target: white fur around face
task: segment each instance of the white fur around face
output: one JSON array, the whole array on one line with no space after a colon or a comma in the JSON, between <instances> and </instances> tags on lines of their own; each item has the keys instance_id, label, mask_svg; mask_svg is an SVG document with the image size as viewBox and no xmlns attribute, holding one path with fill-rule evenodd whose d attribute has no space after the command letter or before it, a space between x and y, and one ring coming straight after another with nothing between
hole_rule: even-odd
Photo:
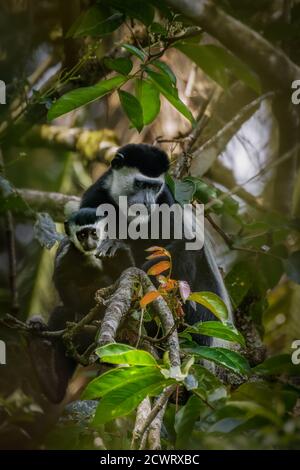
<instances>
[{"instance_id":1,"label":"white fur around face","mask_svg":"<svg viewBox=\"0 0 300 470\"><path fill-rule=\"evenodd\" d=\"M118 204L119 196L130 196L137 192L134 187L134 180L137 178L144 181L151 181L155 180L159 182L164 183L164 176L162 175L156 178L147 177L141 173L135 168L131 168L125 167L120 169L112 171L112 176L110 189L111 195L115 202ZM163 184L161 188L157 194L157 198L163 190Z\"/></svg>"}]
</instances>

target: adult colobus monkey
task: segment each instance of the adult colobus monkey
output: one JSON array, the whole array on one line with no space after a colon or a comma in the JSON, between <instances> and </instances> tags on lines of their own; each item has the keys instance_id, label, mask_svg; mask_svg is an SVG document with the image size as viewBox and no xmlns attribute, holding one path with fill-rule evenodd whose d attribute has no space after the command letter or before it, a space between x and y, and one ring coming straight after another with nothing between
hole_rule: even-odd
<instances>
[{"instance_id":1,"label":"adult colobus monkey","mask_svg":"<svg viewBox=\"0 0 300 470\"><path fill-rule=\"evenodd\" d=\"M127 196L128 207L134 204L143 204L150 208L152 204L166 204L170 206L174 204L175 200L165 182L165 175L169 167L168 157L165 152L153 146L142 144L129 144L119 149L111 163L111 168L92 185L83 195L81 207L89 207L96 208L103 204L112 204L118 212L119 196ZM231 310L229 298L223 280L216 263L209 241L206 236L203 248L197 251L186 249L185 244L186 240L174 240L172 236L168 239L155 240L156 245L164 246L169 250L172 256L173 263L172 278L187 281L193 291L212 291L221 297L226 304L231 317ZM185 320L190 324L201 321L214 320L214 315L203 306L190 302L185 302ZM153 245L154 240L150 239L129 240L128 241L137 267L147 270L149 263L145 263L145 249ZM211 338L198 336L196 340L202 344L212 344ZM100 244L100 255L105 255L101 250ZM213 341L214 345L218 343L217 339ZM117 254L115 261L119 263Z\"/></svg>"}]
</instances>

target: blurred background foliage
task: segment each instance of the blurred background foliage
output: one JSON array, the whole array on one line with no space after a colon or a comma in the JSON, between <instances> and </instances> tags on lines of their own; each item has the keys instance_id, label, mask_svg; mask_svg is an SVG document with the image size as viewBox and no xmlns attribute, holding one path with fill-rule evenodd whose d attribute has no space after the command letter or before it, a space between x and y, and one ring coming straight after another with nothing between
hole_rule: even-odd
<instances>
[{"instance_id":1,"label":"blurred background foliage","mask_svg":"<svg viewBox=\"0 0 300 470\"><path fill-rule=\"evenodd\" d=\"M215 405L208 406L192 395L184 405L168 405L163 430L164 448L228 449L261 448L300 448L299 387L298 371L291 366L292 342L300 338L299 174L299 110L291 102L291 84L279 90L246 61L242 61L205 29L196 26L182 14L174 12L165 1L146 1L41 0L2 0L0 7L0 79L6 83L6 104L0 106L1 157L3 162L1 178L0 287L0 315L13 311L23 321L38 313L46 319L59 300L51 282L56 244L49 249L42 246L43 235L37 238L33 223L40 206L53 217L58 232L62 231L63 213L57 218L38 193L31 200L26 189L79 196L106 168L117 147L129 142L144 142L161 145L171 157L172 169L169 183L178 202L199 201L205 203L218 256L236 313L237 327L247 336L249 321L258 349L266 347L267 357L280 356L277 362L265 365L264 381L249 382L229 391L227 399L207 396ZM24 337L16 331L0 328L1 338L7 342L7 366L0 365L0 442L2 448L129 448L133 415L93 429L88 420L96 407L92 401L72 403L93 371L79 369L70 386L66 401L58 406L50 406L42 396L31 368ZM300 2L296 0L222 0L217 4L232 18L236 18L283 51L296 65L300 63ZM99 92L95 99L89 99L89 91L75 91L116 75L124 78L123 95L112 89L104 96ZM15 239L16 285L12 291L10 242ZM30 218L15 193L15 187L31 208ZM75 93L73 109L66 106L65 93Z\"/></svg>"}]
</instances>

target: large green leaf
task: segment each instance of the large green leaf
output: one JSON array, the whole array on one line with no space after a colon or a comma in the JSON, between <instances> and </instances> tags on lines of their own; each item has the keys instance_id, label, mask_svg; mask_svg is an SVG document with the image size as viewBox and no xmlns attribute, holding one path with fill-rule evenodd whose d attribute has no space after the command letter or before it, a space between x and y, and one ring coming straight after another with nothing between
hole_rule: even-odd
<instances>
[{"instance_id":1,"label":"large green leaf","mask_svg":"<svg viewBox=\"0 0 300 470\"><path fill-rule=\"evenodd\" d=\"M106 345L99 348L95 351L102 361L114 364L124 364L146 366L157 366L157 363L155 359L151 354L146 351L136 349L124 344L118 343L113 343Z\"/></svg>"},{"instance_id":2,"label":"large green leaf","mask_svg":"<svg viewBox=\"0 0 300 470\"><path fill-rule=\"evenodd\" d=\"M121 75L117 75L109 79L104 80L93 86L89 87L84 87L73 90L67 93L57 100L51 107L48 113L48 120L50 121L60 116L76 109L80 107L88 104L98 99L111 92L126 82L127 78Z\"/></svg>"},{"instance_id":3,"label":"large green leaf","mask_svg":"<svg viewBox=\"0 0 300 470\"><path fill-rule=\"evenodd\" d=\"M116 59L109 58L105 58L104 61L104 65L108 68L117 72L123 75L128 75L131 71L133 66L132 62L129 58L123 57L119 58L114 58Z\"/></svg>"},{"instance_id":4,"label":"large green leaf","mask_svg":"<svg viewBox=\"0 0 300 470\"><path fill-rule=\"evenodd\" d=\"M192 342L183 344L184 350L188 352L196 355L202 358L207 360L212 361L234 372L239 374L246 375L250 373L250 367L248 361L242 356L238 353L225 348L217 347L200 346Z\"/></svg>"},{"instance_id":5,"label":"large green leaf","mask_svg":"<svg viewBox=\"0 0 300 470\"><path fill-rule=\"evenodd\" d=\"M194 62L209 76L224 88L227 88L229 84L229 71L239 79L241 80L258 93L261 91L261 86L257 77L247 65L223 48L215 45L206 45L192 44L185 42L176 42L175 47L190 58Z\"/></svg>"},{"instance_id":6,"label":"large green leaf","mask_svg":"<svg viewBox=\"0 0 300 470\"><path fill-rule=\"evenodd\" d=\"M79 18L76 22L67 33L67 37L73 36L74 37L90 36L95 37L101 37L111 33L121 26L124 20L124 15L119 12L112 13L109 9L105 8L101 8L98 4L90 8L82 15Z\"/></svg>"},{"instance_id":7,"label":"large green leaf","mask_svg":"<svg viewBox=\"0 0 300 470\"><path fill-rule=\"evenodd\" d=\"M200 322L193 325L184 330L183 334L186 333L199 334L212 337L220 338L229 341L238 343L245 347L245 341L243 337L235 327L231 324L225 324L220 322L214 321L208 321L206 322Z\"/></svg>"},{"instance_id":8,"label":"large green leaf","mask_svg":"<svg viewBox=\"0 0 300 470\"><path fill-rule=\"evenodd\" d=\"M178 95L178 91L170 79L164 74L158 73L147 67L146 69L150 80L154 83L157 88L172 105L184 116L185 116L193 125L195 121L192 114L185 104L181 101Z\"/></svg>"},{"instance_id":9,"label":"large green leaf","mask_svg":"<svg viewBox=\"0 0 300 470\"><path fill-rule=\"evenodd\" d=\"M143 127L143 111L140 103L136 97L129 93L122 90L118 91L120 102L124 111L128 117L133 126L140 132Z\"/></svg>"},{"instance_id":10,"label":"large green leaf","mask_svg":"<svg viewBox=\"0 0 300 470\"><path fill-rule=\"evenodd\" d=\"M136 95L141 105L143 114L143 119L144 125L150 124L154 120L158 114L160 110L160 100L159 93L157 89L150 81L146 80L136 79Z\"/></svg>"},{"instance_id":11,"label":"large green leaf","mask_svg":"<svg viewBox=\"0 0 300 470\"><path fill-rule=\"evenodd\" d=\"M147 1L143 0L110 0L109 5L115 8L130 17L137 19L143 23L147 26L151 24L154 18L154 9L151 4Z\"/></svg>"},{"instance_id":12,"label":"large green leaf","mask_svg":"<svg viewBox=\"0 0 300 470\"><path fill-rule=\"evenodd\" d=\"M146 367L142 366L134 366L130 367L121 367L110 370L107 372L92 380L87 386L83 393L81 398L84 400L99 398L104 396L109 393L116 388L126 386L126 384L137 381L150 374L156 373L158 369L153 366Z\"/></svg>"},{"instance_id":13,"label":"large green leaf","mask_svg":"<svg viewBox=\"0 0 300 470\"><path fill-rule=\"evenodd\" d=\"M171 382L164 380L158 369L142 377L138 377L137 380L125 384L124 386L115 388L111 392L106 394L101 400L97 408L93 423L96 425L102 424L119 417L124 416L135 410L141 401L148 396L156 396Z\"/></svg>"},{"instance_id":14,"label":"large green leaf","mask_svg":"<svg viewBox=\"0 0 300 470\"><path fill-rule=\"evenodd\" d=\"M193 292L188 298L188 300L197 302L205 307L209 310L219 319L223 322L228 319L228 311L226 306L223 300L217 295L211 292Z\"/></svg>"}]
</instances>

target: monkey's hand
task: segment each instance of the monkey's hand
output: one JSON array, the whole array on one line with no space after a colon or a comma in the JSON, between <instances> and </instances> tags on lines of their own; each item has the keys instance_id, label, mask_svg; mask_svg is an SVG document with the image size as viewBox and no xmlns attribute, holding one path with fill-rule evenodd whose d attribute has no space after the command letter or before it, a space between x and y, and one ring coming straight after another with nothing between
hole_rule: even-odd
<instances>
[{"instance_id":1,"label":"monkey's hand","mask_svg":"<svg viewBox=\"0 0 300 470\"><path fill-rule=\"evenodd\" d=\"M121 249L127 249L127 245L122 241L118 240L113 240L107 239L105 240L104 240L98 245L96 253L96 257L98 258L107 257L111 257L115 256L116 252L120 250Z\"/></svg>"}]
</instances>

